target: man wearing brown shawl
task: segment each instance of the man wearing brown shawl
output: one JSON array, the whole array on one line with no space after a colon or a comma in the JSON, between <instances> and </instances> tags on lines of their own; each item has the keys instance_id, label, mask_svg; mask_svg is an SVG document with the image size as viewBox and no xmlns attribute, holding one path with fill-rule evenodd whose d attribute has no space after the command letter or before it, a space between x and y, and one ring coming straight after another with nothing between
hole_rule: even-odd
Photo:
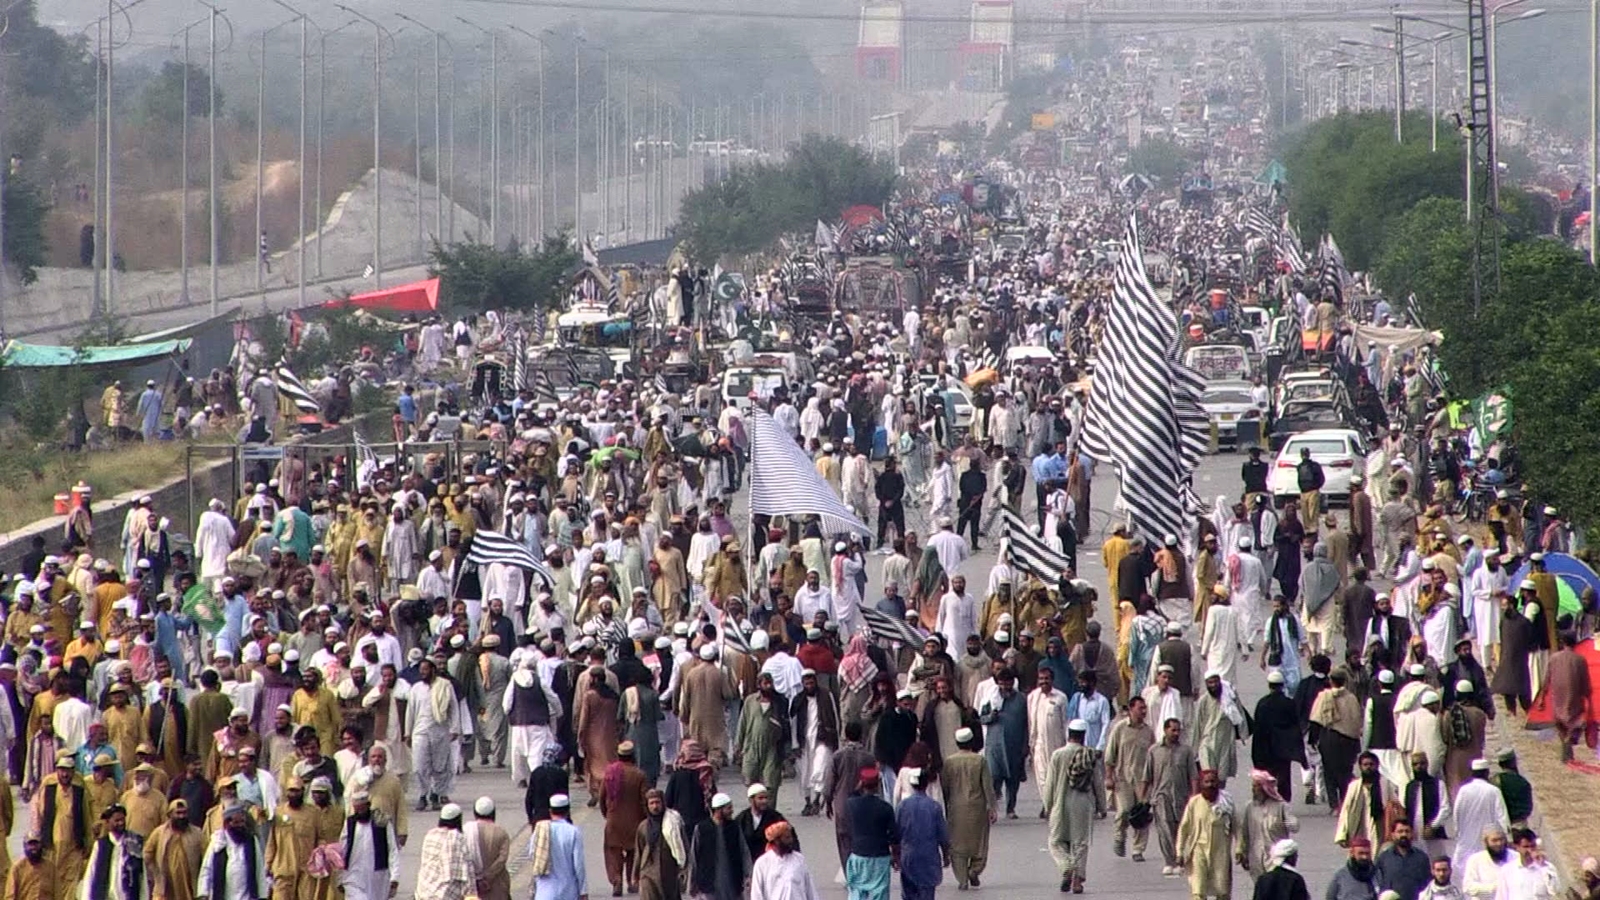
<instances>
[{"instance_id":1,"label":"man wearing brown shawl","mask_svg":"<svg viewBox=\"0 0 1600 900\"><path fill-rule=\"evenodd\" d=\"M1552 719L1561 741L1561 761L1566 762L1573 758L1573 744L1583 733L1591 718L1592 688L1588 663L1576 650L1577 637L1571 632L1563 632L1560 638L1560 650L1550 657L1547 668L1548 698Z\"/></svg>"}]
</instances>

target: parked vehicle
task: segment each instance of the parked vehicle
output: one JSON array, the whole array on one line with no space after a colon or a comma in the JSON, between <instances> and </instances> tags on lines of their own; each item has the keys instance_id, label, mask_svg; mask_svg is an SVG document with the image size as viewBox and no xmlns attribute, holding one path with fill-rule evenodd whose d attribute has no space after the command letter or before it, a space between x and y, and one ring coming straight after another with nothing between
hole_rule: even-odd
<instances>
[{"instance_id":1,"label":"parked vehicle","mask_svg":"<svg viewBox=\"0 0 1600 900\"><path fill-rule=\"evenodd\" d=\"M1300 461L1302 449L1310 450L1311 458L1323 466L1324 478L1323 494L1330 506L1348 506L1351 489L1351 477L1365 462L1365 442L1357 431L1347 428L1332 428L1305 431L1291 436L1281 444L1269 477L1269 487L1275 499L1280 503L1300 495L1296 467Z\"/></svg>"}]
</instances>

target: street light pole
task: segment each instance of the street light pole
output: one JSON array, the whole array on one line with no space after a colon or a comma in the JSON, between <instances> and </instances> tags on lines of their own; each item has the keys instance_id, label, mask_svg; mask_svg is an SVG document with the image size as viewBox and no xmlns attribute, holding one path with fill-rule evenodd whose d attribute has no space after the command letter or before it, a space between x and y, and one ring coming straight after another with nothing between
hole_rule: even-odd
<instances>
[{"instance_id":1,"label":"street light pole","mask_svg":"<svg viewBox=\"0 0 1600 900\"><path fill-rule=\"evenodd\" d=\"M444 233L444 149L441 112L441 91L442 85L441 50L442 33L403 13L395 12L396 17L418 27L431 34L433 46L434 85L433 112L435 167L435 239L443 243L449 243L454 236ZM419 222L421 218L420 197L419 193Z\"/></svg>"},{"instance_id":2,"label":"street light pole","mask_svg":"<svg viewBox=\"0 0 1600 900\"><path fill-rule=\"evenodd\" d=\"M282 0L272 0L279 6L295 14L300 23L299 104L297 180L298 184L297 213L297 236L298 304L302 309L307 305L305 252L306 240L306 157L307 141L306 112L308 88L307 61L309 20L306 15Z\"/></svg>"},{"instance_id":3,"label":"street light pole","mask_svg":"<svg viewBox=\"0 0 1600 900\"><path fill-rule=\"evenodd\" d=\"M182 94L180 179L181 183L180 216L180 276L181 280L180 295L184 304L188 304L190 297L189 272L189 189L190 185L189 170L190 143L189 138L190 100L190 30L207 21L209 16L188 24L182 29L183 43L183 87Z\"/></svg>"},{"instance_id":4,"label":"street light pole","mask_svg":"<svg viewBox=\"0 0 1600 900\"><path fill-rule=\"evenodd\" d=\"M1397 15L1395 19L1394 44L1396 88L1395 125L1395 138L1397 144L1403 143L1403 119L1406 106L1406 89L1404 51L1404 19Z\"/></svg>"},{"instance_id":5,"label":"street light pole","mask_svg":"<svg viewBox=\"0 0 1600 900\"><path fill-rule=\"evenodd\" d=\"M380 23L363 13L341 4L335 4L337 8L371 24L374 28L373 164L375 205L373 227L373 275L375 287L382 287L382 242L381 138L382 66L384 28Z\"/></svg>"},{"instance_id":6,"label":"street light pole","mask_svg":"<svg viewBox=\"0 0 1600 900\"><path fill-rule=\"evenodd\" d=\"M323 227L323 158L325 123L326 71L326 52L327 38L338 32L357 24L357 20L352 20L330 31L321 31L319 38L319 90L317 120L315 202L317 221L316 267L318 279L323 277L322 231Z\"/></svg>"},{"instance_id":7,"label":"street light pole","mask_svg":"<svg viewBox=\"0 0 1600 900\"><path fill-rule=\"evenodd\" d=\"M219 16L229 23L229 46L232 46L232 23L221 15L224 10L200 0L209 10L208 130L208 145L209 161L208 185L210 314L213 318L219 314L220 297L219 278L220 247L219 228L220 217L218 209L219 198L217 137L216 124L217 21Z\"/></svg>"}]
</instances>

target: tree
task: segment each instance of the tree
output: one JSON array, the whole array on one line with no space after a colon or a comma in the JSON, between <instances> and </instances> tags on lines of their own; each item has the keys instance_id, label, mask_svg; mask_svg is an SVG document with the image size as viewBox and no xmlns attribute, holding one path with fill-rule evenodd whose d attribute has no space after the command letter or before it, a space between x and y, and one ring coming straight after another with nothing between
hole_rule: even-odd
<instances>
[{"instance_id":1,"label":"tree","mask_svg":"<svg viewBox=\"0 0 1600 900\"><path fill-rule=\"evenodd\" d=\"M8 6L4 18L4 53L0 55L0 85L0 109L7 118L5 158L15 152L25 159L36 160L46 134L63 126L70 126L92 112L95 95L95 64L88 50L88 36L79 33L69 37L37 22L36 0L21 0L20 4Z\"/></svg>"},{"instance_id":2,"label":"tree","mask_svg":"<svg viewBox=\"0 0 1600 900\"><path fill-rule=\"evenodd\" d=\"M543 243L530 251L522 248L501 249L474 240L447 245L435 243L430 254L430 275L441 279L440 291L442 299L452 307L476 311L506 308L535 311L558 305L563 277L579 264L580 256L572 247L570 236L564 233L547 237Z\"/></svg>"},{"instance_id":3,"label":"tree","mask_svg":"<svg viewBox=\"0 0 1600 900\"><path fill-rule=\"evenodd\" d=\"M1181 147L1166 138L1142 140L1128 155L1125 174L1139 174L1147 176L1162 187L1174 187L1199 158L1194 152Z\"/></svg>"},{"instance_id":4,"label":"tree","mask_svg":"<svg viewBox=\"0 0 1600 900\"><path fill-rule=\"evenodd\" d=\"M815 220L835 221L843 209L860 204L879 206L889 198L897 178L890 163L844 141L808 134L781 164L736 167L726 179L688 194L682 202L678 230L688 241L692 257L711 260L727 253L748 253L767 247L782 234L799 231L810 232Z\"/></svg>"},{"instance_id":5,"label":"tree","mask_svg":"<svg viewBox=\"0 0 1600 900\"><path fill-rule=\"evenodd\" d=\"M44 220L49 207L42 194L33 184L23 177L8 177L0 172L0 201L3 205L4 221L4 246L0 257L24 285L37 281L37 268L47 264L49 246L44 230Z\"/></svg>"},{"instance_id":6,"label":"tree","mask_svg":"<svg viewBox=\"0 0 1600 900\"><path fill-rule=\"evenodd\" d=\"M1453 130L1441 129L1438 152L1430 152L1428 118L1421 114L1408 114L1404 123L1407 140L1402 144L1395 143L1392 114L1376 112L1348 113L1320 120L1295 135L1282 154L1291 186L1291 214L1300 231L1309 241L1324 232L1334 233L1352 270L1370 269L1387 243L1386 230L1391 223L1426 197L1464 197L1461 145Z\"/></svg>"},{"instance_id":7,"label":"tree","mask_svg":"<svg viewBox=\"0 0 1600 900\"><path fill-rule=\"evenodd\" d=\"M184 65L179 62L168 61L144 89L140 98L140 111L150 121L170 125L178 125L181 121L184 109ZM214 89L218 112L223 110L223 95L220 86L212 86L208 74L204 68L190 63L188 115L192 117L208 115L209 105L206 90Z\"/></svg>"}]
</instances>

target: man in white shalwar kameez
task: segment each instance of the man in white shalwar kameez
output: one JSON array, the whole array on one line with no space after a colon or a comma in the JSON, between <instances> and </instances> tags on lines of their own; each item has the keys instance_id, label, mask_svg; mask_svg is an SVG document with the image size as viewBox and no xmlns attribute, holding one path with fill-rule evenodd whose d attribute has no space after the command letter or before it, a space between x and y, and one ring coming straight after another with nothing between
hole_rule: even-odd
<instances>
[{"instance_id":1,"label":"man in white shalwar kameez","mask_svg":"<svg viewBox=\"0 0 1600 900\"><path fill-rule=\"evenodd\" d=\"M422 812L430 805L437 809L450 794L455 778L455 757L458 713L454 689L448 680L437 676L436 669L443 657L423 658L419 664L420 678L411 688L407 706L406 731L412 738L413 769L416 777L419 798L417 809Z\"/></svg>"},{"instance_id":2,"label":"man in white shalwar kameez","mask_svg":"<svg viewBox=\"0 0 1600 900\"><path fill-rule=\"evenodd\" d=\"M1238 613L1240 636L1248 647L1264 630L1271 594L1268 570L1261 559L1252 552L1253 539L1247 536L1239 539L1235 552L1229 555L1224 566L1224 583L1230 593L1231 601Z\"/></svg>"},{"instance_id":3,"label":"man in white shalwar kameez","mask_svg":"<svg viewBox=\"0 0 1600 900\"><path fill-rule=\"evenodd\" d=\"M1069 697L1053 685L1054 678L1052 669L1039 667L1037 688L1027 695L1027 717L1029 733L1029 744L1033 773L1037 787L1043 799L1052 753L1066 744L1067 710Z\"/></svg>"},{"instance_id":4,"label":"man in white shalwar kameez","mask_svg":"<svg viewBox=\"0 0 1600 900\"><path fill-rule=\"evenodd\" d=\"M446 344L444 327L441 321L436 318L423 327L419 341L418 370L425 373L430 372L439 366L445 353Z\"/></svg>"},{"instance_id":5,"label":"man in white shalwar kameez","mask_svg":"<svg viewBox=\"0 0 1600 900\"><path fill-rule=\"evenodd\" d=\"M341 842L345 850L345 869L338 877L346 900L388 900L392 889L398 882L399 851L393 823L383 813L372 810L369 792L358 788L350 796L352 811L344 826Z\"/></svg>"},{"instance_id":6,"label":"man in white shalwar kameez","mask_svg":"<svg viewBox=\"0 0 1600 900\"><path fill-rule=\"evenodd\" d=\"M1509 589L1509 572L1501 563L1498 552L1490 551L1484 554L1484 564L1474 571L1468 581L1468 592L1470 596L1469 619L1477 646L1477 656L1487 666L1498 662L1497 650L1500 640L1500 624L1501 612L1499 597Z\"/></svg>"},{"instance_id":7,"label":"man in white shalwar kameez","mask_svg":"<svg viewBox=\"0 0 1600 900\"><path fill-rule=\"evenodd\" d=\"M221 500L213 498L209 503L207 510L201 514L196 531L194 546L200 563L200 574L202 581L208 583L227 574L227 556L231 552L235 535L235 528L224 512L225 507Z\"/></svg>"},{"instance_id":8,"label":"man in white shalwar kameez","mask_svg":"<svg viewBox=\"0 0 1600 900\"><path fill-rule=\"evenodd\" d=\"M860 557L853 553L845 553L835 557L834 566L837 577L833 586L833 597L834 613L838 622L841 639L847 642L850 637L865 627L860 611L862 598L859 587L864 566ZM844 546L842 542L835 549Z\"/></svg>"},{"instance_id":9,"label":"man in white shalwar kameez","mask_svg":"<svg viewBox=\"0 0 1600 900\"><path fill-rule=\"evenodd\" d=\"M936 465L929 475L928 489L930 498L930 515L937 519L943 517L953 517L956 511L955 504L956 483L953 469L941 451L936 456Z\"/></svg>"},{"instance_id":10,"label":"man in white shalwar kameez","mask_svg":"<svg viewBox=\"0 0 1600 900\"><path fill-rule=\"evenodd\" d=\"M841 469L841 485L844 501L863 523L868 520L872 502L872 472L869 460L864 454L858 453L844 457Z\"/></svg>"},{"instance_id":11,"label":"man in white shalwar kameez","mask_svg":"<svg viewBox=\"0 0 1600 900\"><path fill-rule=\"evenodd\" d=\"M251 832L246 808L240 804L224 810L223 827L214 833L204 853L195 894L215 900L230 900L234 898L253 897L264 900L270 896L265 854L259 839ZM220 879L222 890L220 894L213 888ZM249 885L252 870L256 884Z\"/></svg>"},{"instance_id":12,"label":"man in white shalwar kameez","mask_svg":"<svg viewBox=\"0 0 1600 900\"><path fill-rule=\"evenodd\" d=\"M1243 642L1238 617L1239 611L1224 597L1216 596L1207 611L1200 648L1206 669L1220 673L1223 680L1231 683L1237 680L1237 669Z\"/></svg>"},{"instance_id":13,"label":"man in white shalwar kameez","mask_svg":"<svg viewBox=\"0 0 1600 900\"><path fill-rule=\"evenodd\" d=\"M1461 603L1461 591L1454 582L1444 585L1444 597L1431 608L1426 616L1422 618L1421 630L1426 642L1426 651L1435 664L1442 670L1455 661L1456 655L1454 649L1459 636L1458 621Z\"/></svg>"},{"instance_id":14,"label":"man in white shalwar kameez","mask_svg":"<svg viewBox=\"0 0 1600 900\"><path fill-rule=\"evenodd\" d=\"M797 850L798 842L788 822L777 822L769 825L765 835L768 840L768 850L755 860L750 879L750 900L821 900L804 856Z\"/></svg>"},{"instance_id":15,"label":"man in white shalwar kameez","mask_svg":"<svg viewBox=\"0 0 1600 900\"><path fill-rule=\"evenodd\" d=\"M553 726L562 714L563 708L549 681L539 675L540 656L529 654L522 658L520 667L512 676L500 701L509 722L512 778L514 783L525 784L532 770L542 764L546 748L557 740Z\"/></svg>"},{"instance_id":16,"label":"man in white shalwar kameez","mask_svg":"<svg viewBox=\"0 0 1600 900\"><path fill-rule=\"evenodd\" d=\"M1482 843L1471 838L1475 835L1488 835L1491 829L1496 830L1503 838L1510 826L1509 816L1500 790L1488 780L1490 763L1482 758L1471 761L1472 778L1459 787L1453 801L1454 825L1453 833L1457 836L1457 845L1452 862L1455 870L1465 872L1470 857L1481 848Z\"/></svg>"}]
</instances>

